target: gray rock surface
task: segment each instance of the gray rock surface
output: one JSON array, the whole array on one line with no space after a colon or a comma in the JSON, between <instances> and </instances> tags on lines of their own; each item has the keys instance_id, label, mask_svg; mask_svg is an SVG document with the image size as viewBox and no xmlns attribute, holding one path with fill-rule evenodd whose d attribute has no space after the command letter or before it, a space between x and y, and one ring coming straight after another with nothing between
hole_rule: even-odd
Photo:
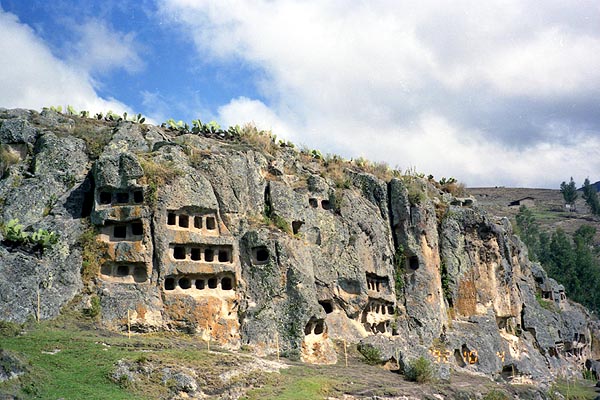
<instances>
[{"instance_id":1,"label":"gray rock surface","mask_svg":"<svg viewBox=\"0 0 600 400\"><path fill-rule=\"evenodd\" d=\"M22 375L26 372L26 366L16 355L9 351L0 349L0 383L4 382L8 380L14 379Z\"/></svg>"},{"instance_id":2,"label":"gray rock surface","mask_svg":"<svg viewBox=\"0 0 600 400\"><path fill-rule=\"evenodd\" d=\"M565 298L564 288L528 259L525 247L512 233L509 221L489 216L468 199L456 199L423 178L408 176L384 181L352 164L318 161L289 148L262 150L248 138L216 139L127 122L98 122L48 111L0 110L0 143L17 156L0 181L0 212L4 224L17 218L29 234L41 228L59 234L58 243L42 251L0 238L0 319L22 322L30 318L51 318L78 294L84 294L82 303L99 301L101 322L112 329L143 332L170 330L186 332L231 348L245 346L260 354L279 354L313 363L336 363L336 340L372 345L380 350L383 362L402 364L423 355L434 363L439 379L447 379L451 369L513 379L513 375L549 382L558 371L575 374L586 360L600 357L591 346L600 329L589 312ZM195 393L200 389L194 377L180 370L168 376L178 392ZM80 238L91 222L96 240L83 245ZM134 379L125 364L120 375ZM83 283L81 270L93 276ZM83 263L82 253L93 255Z\"/></svg>"}]
</instances>

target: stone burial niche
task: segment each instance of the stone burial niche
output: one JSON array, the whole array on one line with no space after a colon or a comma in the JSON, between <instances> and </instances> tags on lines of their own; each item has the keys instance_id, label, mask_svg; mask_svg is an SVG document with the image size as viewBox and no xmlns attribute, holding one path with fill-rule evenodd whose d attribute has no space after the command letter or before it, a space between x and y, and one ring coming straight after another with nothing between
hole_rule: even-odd
<instances>
[{"instance_id":1,"label":"stone burial niche","mask_svg":"<svg viewBox=\"0 0 600 400\"><path fill-rule=\"evenodd\" d=\"M217 274L192 274L172 275L165 278L164 285L165 292L182 293L199 296L208 295L226 296L228 297L235 296L236 284L235 276L231 273L221 273Z\"/></svg>"},{"instance_id":2,"label":"stone burial niche","mask_svg":"<svg viewBox=\"0 0 600 400\"><path fill-rule=\"evenodd\" d=\"M102 280L118 283L144 283L148 281L149 275L149 267L145 263L139 262L106 262L101 267L100 276Z\"/></svg>"},{"instance_id":3,"label":"stone burial niche","mask_svg":"<svg viewBox=\"0 0 600 400\"><path fill-rule=\"evenodd\" d=\"M96 204L101 207L114 206L119 206L142 205L144 202L144 192L142 188L134 188L127 190L106 188L102 188L97 190Z\"/></svg>"},{"instance_id":4,"label":"stone burial niche","mask_svg":"<svg viewBox=\"0 0 600 400\"><path fill-rule=\"evenodd\" d=\"M121 222L107 221L106 225L101 228L101 240L111 242L126 241L139 241L143 240L145 230L144 229L144 224L142 220L135 220L127 222Z\"/></svg>"},{"instance_id":5,"label":"stone burial niche","mask_svg":"<svg viewBox=\"0 0 600 400\"><path fill-rule=\"evenodd\" d=\"M395 317L395 307L393 303L380 300L371 299L363 311L361 318L361 322L368 333L377 334L393 334L391 324Z\"/></svg>"},{"instance_id":6,"label":"stone burial niche","mask_svg":"<svg viewBox=\"0 0 600 400\"><path fill-rule=\"evenodd\" d=\"M170 244L170 253L172 261L185 261L209 263L222 263L229 264L233 263L233 247L229 245L191 244Z\"/></svg>"},{"instance_id":7,"label":"stone burial niche","mask_svg":"<svg viewBox=\"0 0 600 400\"><path fill-rule=\"evenodd\" d=\"M169 229L180 230L186 230L207 236L218 236L222 234L220 231L220 227L215 213L190 213L180 210L168 210L167 215L166 224Z\"/></svg>"},{"instance_id":8,"label":"stone burial niche","mask_svg":"<svg viewBox=\"0 0 600 400\"><path fill-rule=\"evenodd\" d=\"M329 339L327 326L325 320L320 318L312 317L306 324L304 330L304 337L301 346L301 361L320 364L335 364L337 360L337 356L333 342Z\"/></svg>"}]
</instances>

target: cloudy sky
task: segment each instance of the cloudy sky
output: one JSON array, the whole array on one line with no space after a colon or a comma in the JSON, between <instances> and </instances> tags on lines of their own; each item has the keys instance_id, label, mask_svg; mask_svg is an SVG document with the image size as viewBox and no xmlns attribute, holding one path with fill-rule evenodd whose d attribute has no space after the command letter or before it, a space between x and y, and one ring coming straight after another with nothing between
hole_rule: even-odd
<instances>
[{"instance_id":1,"label":"cloudy sky","mask_svg":"<svg viewBox=\"0 0 600 400\"><path fill-rule=\"evenodd\" d=\"M600 3L596 0L493 1L301 0L155 0L64 0L44 1L0 0L0 107L40 108L51 105L72 105L79 109L142 113L159 124L169 118L215 120L225 126L250 122L301 145L350 158L364 157L406 170L410 168L439 178L453 176L471 187L504 185L557 188L560 182L573 176L579 185L586 176L593 181L600 180Z\"/></svg>"}]
</instances>

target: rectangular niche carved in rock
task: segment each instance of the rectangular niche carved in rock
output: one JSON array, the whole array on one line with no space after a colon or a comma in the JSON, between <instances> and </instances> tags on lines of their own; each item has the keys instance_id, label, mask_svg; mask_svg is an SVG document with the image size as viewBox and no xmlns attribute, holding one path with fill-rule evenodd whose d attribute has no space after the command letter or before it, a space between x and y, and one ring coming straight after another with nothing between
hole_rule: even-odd
<instances>
[{"instance_id":1,"label":"rectangular niche carved in rock","mask_svg":"<svg viewBox=\"0 0 600 400\"><path fill-rule=\"evenodd\" d=\"M118 239L125 239L127 236L127 226L125 225L114 225L113 236Z\"/></svg>"},{"instance_id":2,"label":"rectangular niche carved in rock","mask_svg":"<svg viewBox=\"0 0 600 400\"><path fill-rule=\"evenodd\" d=\"M111 204L112 200L112 193L104 191L101 191L99 195L99 200L100 204L105 205Z\"/></svg>"},{"instance_id":3,"label":"rectangular niche carved in rock","mask_svg":"<svg viewBox=\"0 0 600 400\"><path fill-rule=\"evenodd\" d=\"M203 224L202 223L202 217L200 216L195 216L194 219L194 227L197 229L202 229Z\"/></svg>"},{"instance_id":4,"label":"rectangular niche carved in rock","mask_svg":"<svg viewBox=\"0 0 600 400\"><path fill-rule=\"evenodd\" d=\"M216 289L217 287L218 281L217 277L212 277L208 279L208 287L211 289Z\"/></svg>"},{"instance_id":5,"label":"rectangular niche carved in rock","mask_svg":"<svg viewBox=\"0 0 600 400\"><path fill-rule=\"evenodd\" d=\"M202 253L200 248L191 248L191 260L196 261L200 261L201 259L201 253Z\"/></svg>"},{"instance_id":6,"label":"rectangular niche carved in rock","mask_svg":"<svg viewBox=\"0 0 600 400\"><path fill-rule=\"evenodd\" d=\"M211 230L215 230L216 228L216 221L214 217L206 217L206 229Z\"/></svg>"},{"instance_id":7,"label":"rectangular niche carved in rock","mask_svg":"<svg viewBox=\"0 0 600 400\"><path fill-rule=\"evenodd\" d=\"M164 286L165 291L170 291L179 289L191 294L200 294L199 291L205 291L205 294L218 294L213 291L221 291L234 293L235 287L235 278L230 273L220 273L222 274L210 275L204 275L188 274L184 275L170 276L165 279Z\"/></svg>"},{"instance_id":8,"label":"rectangular niche carved in rock","mask_svg":"<svg viewBox=\"0 0 600 400\"><path fill-rule=\"evenodd\" d=\"M171 277L167 277L164 284L165 290L174 290L176 286L176 283L175 278Z\"/></svg>"},{"instance_id":9,"label":"rectangular niche carved in rock","mask_svg":"<svg viewBox=\"0 0 600 400\"><path fill-rule=\"evenodd\" d=\"M292 223L292 227L293 233L294 235L298 234L301 228L304 223L304 221L293 221Z\"/></svg>"},{"instance_id":10,"label":"rectangular niche carved in rock","mask_svg":"<svg viewBox=\"0 0 600 400\"><path fill-rule=\"evenodd\" d=\"M132 235L137 236L143 235L144 233L143 227L143 223L141 222L133 222L131 225Z\"/></svg>"},{"instance_id":11,"label":"rectangular niche carved in rock","mask_svg":"<svg viewBox=\"0 0 600 400\"><path fill-rule=\"evenodd\" d=\"M334 309L333 304L334 303L330 300L325 300L323 301L319 301L318 303L322 306L324 310L327 314L332 313Z\"/></svg>"},{"instance_id":12,"label":"rectangular niche carved in rock","mask_svg":"<svg viewBox=\"0 0 600 400\"><path fill-rule=\"evenodd\" d=\"M109 262L102 265L100 273L103 279L119 283L145 283L148 279L148 273L147 266L142 263L119 263Z\"/></svg>"},{"instance_id":13,"label":"rectangular niche carved in rock","mask_svg":"<svg viewBox=\"0 0 600 400\"><path fill-rule=\"evenodd\" d=\"M389 278L385 276L379 276L375 274L371 273L367 273L366 276L367 286L368 290L379 292L386 290L389 285Z\"/></svg>"},{"instance_id":14,"label":"rectangular niche carved in rock","mask_svg":"<svg viewBox=\"0 0 600 400\"><path fill-rule=\"evenodd\" d=\"M186 215L181 214L180 216L179 214L179 226L183 228L188 228L189 226L189 217Z\"/></svg>"},{"instance_id":15,"label":"rectangular niche carved in rock","mask_svg":"<svg viewBox=\"0 0 600 400\"><path fill-rule=\"evenodd\" d=\"M253 264L258 265L266 264L268 263L270 258L270 254L268 248L265 246L257 246L259 247L254 247L252 250L252 260Z\"/></svg>"},{"instance_id":16,"label":"rectangular niche carved in rock","mask_svg":"<svg viewBox=\"0 0 600 400\"><path fill-rule=\"evenodd\" d=\"M175 246L173 249L173 258L178 260L182 260L186 258L186 250L184 246Z\"/></svg>"},{"instance_id":17,"label":"rectangular niche carved in rock","mask_svg":"<svg viewBox=\"0 0 600 400\"><path fill-rule=\"evenodd\" d=\"M176 225L176 221L177 217L175 213L169 212L167 216L167 225Z\"/></svg>"},{"instance_id":18,"label":"rectangular niche carved in rock","mask_svg":"<svg viewBox=\"0 0 600 400\"><path fill-rule=\"evenodd\" d=\"M409 268L414 271L418 269L419 267L419 260L417 256L410 256L408 260Z\"/></svg>"},{"instance_id":19,"label":"rectangular niche carved in rock","mask_svg":"<svg viewBox=\"0 0 600 400\"><path fill-rule=\"evenodd\" d=\"M221 262L229 262L230 260L229 252L226 250L219 250L218 255L218 261Z\"/></svg>"},{"instance_id":20,"label":"rectangular niche carved in rock","mask_svg":"<svg viewBox=\"0 0 600 400\"><path fill-rule=\"evenodd\" d=\"M171 244L173 251L172 255L175 260L190 260L196 262L202 262L211 263L215 262L224 263L233 263L232 248L230 245L218 245L188 244L189 245L181 244Z\"/></svg>"},{"instance_id":21,"label":"rectangular niche carved in rock","mask_svg":"<svg viewBox=\"0 0 600 400\"><path fill-rule=\"evenodd\" d=\"M137 190L136 192L135 190L133 194L134 198L134 203L139 204L143 203L144 199L143 191L141 190Z\"/></svg>"},{"instance_id":22,"label":"rectangular niche carved in rock","mask_svg":"<svg viewBox=\"0 0 600 400\"><path fill-rule=\"evenodd\" d=\"M116 203L119 204L125 204L129 203L129 193L127 192L117 192L116 195Z\"/></svg>"}]
</instances>

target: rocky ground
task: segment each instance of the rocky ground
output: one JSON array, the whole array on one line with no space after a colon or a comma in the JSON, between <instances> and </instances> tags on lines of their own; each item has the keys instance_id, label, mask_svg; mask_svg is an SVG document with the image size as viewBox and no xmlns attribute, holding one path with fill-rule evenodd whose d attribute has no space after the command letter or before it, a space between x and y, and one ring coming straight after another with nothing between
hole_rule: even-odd
<instances>
[{"instance_id":1,"label":"rocky ground","mask_svg":"<svg viewBox=\"0 0 600 400\"><path fill-rule=\"evenodd\" d=\"M11 331L4 324L0 341L5 349L0 356L0 399L58 398L73 399L125 399L129 398L150 399L330 399L351 400L355 399L404 400L431 399L524 399L566 398L558 396L569 394L571 399L592 399L596 396L592 382L577 384L573 382L542 386L530 380L508 376L494 381L483 375L453 371L446 381L411 382L398 372L395 365L369 365L353 344L347 346L348 363L346 367L343 342L336 343L339 362L332 366L312 365L274 356L259 358L245 350L231 351L188 335L134 335L130 338L101 328L93 319L71 312L53 321L38 324L30 323Z\"/></svg>"}]
</instances>

